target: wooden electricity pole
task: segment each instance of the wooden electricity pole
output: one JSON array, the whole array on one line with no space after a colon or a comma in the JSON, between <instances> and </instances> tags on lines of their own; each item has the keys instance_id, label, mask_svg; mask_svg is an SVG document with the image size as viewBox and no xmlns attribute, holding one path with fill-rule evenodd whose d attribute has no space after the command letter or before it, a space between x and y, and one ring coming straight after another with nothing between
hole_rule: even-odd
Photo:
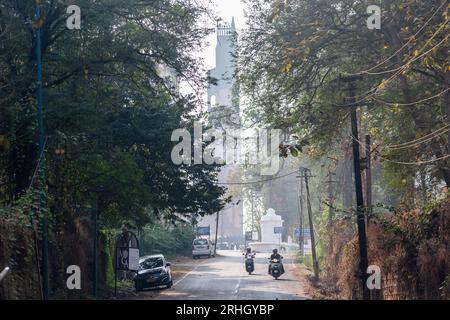
<instances>
[{"instance_id":1,"label":"wooden electricity pole","mask_svg":"<svg viewBox=\"0 0 450 320\"><path fill-rule=\"evenodd\" d=\"M302 168L300 168L299 171L300 176L297 176L299 179L298 198L299 196L299 240L298 238L299 244L299 252L301 257L305 256L304 255L304 231L303 233L304 227L304 223L303 202L303 187L302 172Z\"/></svg>"},{"instance_id":2,"label":"wooden electricity pole","mask_svg":"<svg viewBox=\"0 0 450 320\"><path fill-rule=\"evenodd\" d=\"M339 183L339 181L336 181L332 180L332 177L337 174L330 172L329 170L328 176L328 180L323 182L328 183L328 202L329 200L328 207L329 212L328 219L328 224L327 228L329 235L329 249L330 251L333 245L332 229L334 214L334 200L333 183Z\"/></svg>"},{"instance_id":3,"label":"wooden electricity pole","mask_svg":"<svg viewBox=\"0 0 450 320\"><path fill-rule=\"evenodd\" d=\"M366 209L368 214L367 221L368 222L370 215L372 212L372 185L371 164L371 140L370 135L366 135L365 138L365 175L366 189L365 187L366 195Z\"/></svg>"},{"instance_id":4,"label":"wooden electricity pole","mask_svg":"<svg viewBox=\"0 0 450 320\"><path fill-rule=\"evenodd\" d=\"M214 256L216 255L217 249L217 242L218 242L217 240L218 236L219 220L219 211L217 211L216 216L216 222L215 235L214 252Z\"/></svg>"},{"instance_id":5,"label":"wooden electricity pole","mask_svg":"<svg viewBox=\"0 0 450 320\"><path fill-rule=\"evenodd\" d=\"M359 267L359 274L362 283L363 299L368 301L370 298L370 293L366 285L367 279L368 258L365 216L364 200L363 195L361 171L361 164L357 116L356 87L356 81L361 77L355 76L350 76L352 77L341 78L341 81L349 83L348 92L348 101L351 108L351 126L353 151L354 173L355 182L357 222L360 260Z\"/></svg>"},{"instance_id":6,"label":"wooden electricity pole","mask_svg":"<svg viewBox=\"0 0 450 320\"><path fill-rule=\"evenodd\" d=\"M308 216L310 232L311 244L312 257L313 261L313 265L314 275L317 281L319 278L319 267L316 252L315 239L313 223L311 204L310 197L308 176L311 170L304 168L303 171L305 182L306 192L307 204Z\"/></svg>"},{"instance_id":7,"label":"wooden electricity pole","mask_svg":"<svg viewBox=\"0 0 450 320\"><path fill-rule=\"evenodd\" d=\"M251 201L251 224L252 238L253 240L254 224L254 196L255 196L252 191L251 198L252 196Z\"/></svg>"}]
</instances>

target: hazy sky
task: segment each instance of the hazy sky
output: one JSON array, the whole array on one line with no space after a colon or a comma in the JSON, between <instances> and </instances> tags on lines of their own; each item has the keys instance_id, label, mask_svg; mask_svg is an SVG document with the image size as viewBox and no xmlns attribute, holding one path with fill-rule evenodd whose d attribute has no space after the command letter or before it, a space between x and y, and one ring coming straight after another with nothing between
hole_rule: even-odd
<instances>
[{"instance_id":1,"label":"hazy sky","mask_svg":"<svg viewBox=\"0 0 450 320\"><path fill-rule=\"evenodd\" d=\"M246 6L243 4L241 0L212 0L213 4L208 7L225 22L231 22L232 17L234 16L236 27L238 30L245 27L245 23L244 10ZM215 48L217 40L216 32L214 32L205 40L204 47L200 52L193 53L197 57L204 59L204 66L207 70L215 68ZM180 90L184 93L194 93L191 86L184 81L182 81L180 85ZM204 19L205 26L210 28L215 27L214 22L210 18L206 17ZM204 101L206 110L207 95L205 91L201 97ZM197 2L205 3L210 0L200 0Z\"/></svg>"}]
</instances>

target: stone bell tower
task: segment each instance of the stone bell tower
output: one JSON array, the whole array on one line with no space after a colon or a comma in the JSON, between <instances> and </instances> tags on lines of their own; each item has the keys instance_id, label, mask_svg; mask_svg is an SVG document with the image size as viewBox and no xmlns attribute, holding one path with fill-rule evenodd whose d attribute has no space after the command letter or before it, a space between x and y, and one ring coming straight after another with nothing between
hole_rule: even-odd
<instances>
[{"instance_id":1,"label":"stone bell tower","mask_svg":"<svg viewBox=\"0 0 450 320\"><path fill-rule=\"evenodd\" d=\"M239 107L239 100L233 77L235 69L234 59L233 55L235 51L236 30L234 18L233 17L231 23L224 23L217 26L217 42L215 50L215 67L209 71L209 76L213 79L213 83L209 86L207 99L210 124L217 129L239 129L240 124ZM233 198L231 204L227 204L224 209L220 213L218 237L243 237L243 199ZM220 171L218 177L218 181L224 183L229 182L229 179L238 166L237 164L226 164ZM215 235L216 215L211 215L203 218L198 224L202 226L210 226L211 230L211 235Z\"/></svg>"},{"instance_id":2,"label":"stone bell tower","mask_svg":"<svg viewBox=\"0 0 450 320\"><path fill-rule=\"evenodd\" d=\"M237 99L235 92L233 76L235 69L233 54L235 51L235 42L236 32L235 23L233 17L231 24L225 23L217 26L217 42L215 50L216 59L215 57L216 67L210 70L210 77L216 80L216 83L211 85L208 89L208 111L211 112L217 111L219 112L223 109L235 108L238 112Z\"/></svg>"}]
</instances>

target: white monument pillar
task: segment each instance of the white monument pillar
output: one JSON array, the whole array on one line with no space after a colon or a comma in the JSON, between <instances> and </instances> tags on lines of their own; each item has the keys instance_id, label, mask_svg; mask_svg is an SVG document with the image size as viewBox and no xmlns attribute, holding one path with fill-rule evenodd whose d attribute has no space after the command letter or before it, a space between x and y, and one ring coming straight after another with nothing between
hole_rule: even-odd
<instances>
[{"instance_id":1,"label":"white monument pillar","mask_svg":"<svg viewBox=\"0 0 450 320\"><path fill-rule=\"evenodd\" d=\"M263 216L260 221L261 227L261 243L271 243L278 244L280 241L280 234L274 234L274 227L282 227L283 223L281 216L275 214L275 210L273 208L270 208L266 211L266 215Z\"/></svg>"}]
</instances>

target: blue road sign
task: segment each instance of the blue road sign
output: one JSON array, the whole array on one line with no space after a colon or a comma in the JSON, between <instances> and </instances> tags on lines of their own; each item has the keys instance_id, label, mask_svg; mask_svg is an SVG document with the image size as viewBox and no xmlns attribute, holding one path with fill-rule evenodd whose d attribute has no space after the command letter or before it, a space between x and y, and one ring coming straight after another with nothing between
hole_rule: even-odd
<instances>
[{"instance_id":1,"label":"blue road sign","mask_svg":"<svg viewBox=\"0 0 450 320\"><path fill-rule=\"evenodd\" d=\"M303 232L304 237L310 237L310 230L309 228L305 228L304 227Z\"/></svg>"},{"instance_id":2,"label":"blue road sign","mask_svg":"<svg viewBox=\"0 0 450 320\"><path fill-rule=\"evenodd\" d=\"M197 235L201 236L202 235L210 235L210 227L208 226L206 227L197 227Z\"/></svg>"},{"instance_id":3,"label":"blue road sign","mask_svg":"<svg viewBox=\"0 0 450 320\"><path fill-rule=\"evenodd\" d=\"M274 233L277 234L282 234L283 232L283 227L274 227Z\"/></svg>"},{"instance_id":4,"label":"blue road sign","mask_svg":"<svg viewBox=\"0 0 450 320\"><path fill-rule=\"evenodd\" d=\"M303 236L306 237L310 237L310 229L308 228L304 228L303 231ZM294 235L296 238L300 238L300 227L299 229L298 227L294 229Z\"/></svg>"}]
</instances>

